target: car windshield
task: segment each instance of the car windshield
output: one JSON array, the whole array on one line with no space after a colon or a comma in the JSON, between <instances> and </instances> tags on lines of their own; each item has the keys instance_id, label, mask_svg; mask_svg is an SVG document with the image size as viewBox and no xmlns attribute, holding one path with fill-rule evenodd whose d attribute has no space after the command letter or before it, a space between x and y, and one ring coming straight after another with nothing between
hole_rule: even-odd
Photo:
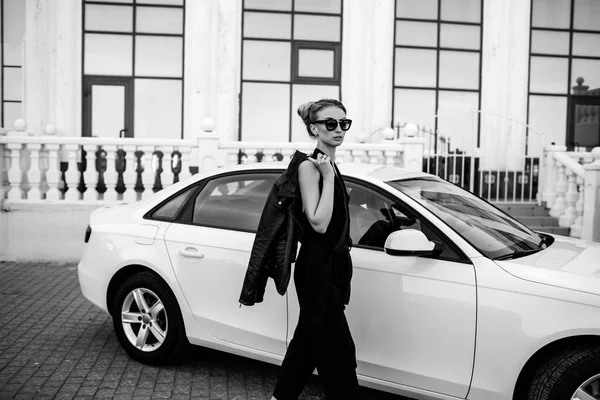
<instances>
[{"instance_id":1,"label":"car windshield","mask_svg":"<svg viewBox=\"0 0 600 400\"><path fill-rule=\"evenodd\" d=\"M386 183L420 203L448 225L487 257L494 259L519 254L527 254L539 250L544 239L530 229L469 192L453 184L434 177L423 177L414 179L390 181Z\"/></svg>"}]
</instances>

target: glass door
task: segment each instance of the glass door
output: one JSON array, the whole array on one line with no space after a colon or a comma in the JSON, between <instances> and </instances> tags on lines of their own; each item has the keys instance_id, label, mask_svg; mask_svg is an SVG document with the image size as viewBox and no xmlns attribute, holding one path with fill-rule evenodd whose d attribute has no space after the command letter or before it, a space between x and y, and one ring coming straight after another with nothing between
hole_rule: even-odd
<instances>
[{"instance_id":1,"label":"glass door","mask_svg":"<svg viewBox=\"0 0 600 400\"><path fill-rule=\"evenodd\" d=\"M132 78L120 77L86 77L84 84L84 97L83 136L94 137L134 137L132 113L133 105Z\"/></svg>"},{"instance_id":2,"label":"glass door","mask_svg":"<svg viewBox=\"0 0 600 400\"><path fill-rule=\"evenodd\" d=\"M569 150L584 151L590 151L595 147L600 146L600 97L582 95L580 96L571 96L569 104L568 128L566 144Z\"/></svg>"}]
</instances>

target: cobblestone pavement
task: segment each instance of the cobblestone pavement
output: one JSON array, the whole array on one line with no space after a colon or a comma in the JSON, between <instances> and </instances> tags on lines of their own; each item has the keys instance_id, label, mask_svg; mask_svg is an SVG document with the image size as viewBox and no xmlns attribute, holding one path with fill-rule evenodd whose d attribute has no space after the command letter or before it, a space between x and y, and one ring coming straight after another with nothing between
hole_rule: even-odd
<instances>
[{"instance_id":1,"label":"cobblestone pavement","mask_svg":"<svg viewBox=\"0 0 600 400\"><path fill-rule=\"evenodd\" d=\"M175 365L156 367L144 365L130 359L121 348L113 331L111 318L94 306L82 296L78 284L76 266L33 263L1 263L0 264L0 399L169 399L269 399L280 367L200 347L193 347L185 358ZM322 399L317 379L313 376L300 399ZM366 400L409 400L402 397L363 388Z\"/></svg>"}]
</instances>

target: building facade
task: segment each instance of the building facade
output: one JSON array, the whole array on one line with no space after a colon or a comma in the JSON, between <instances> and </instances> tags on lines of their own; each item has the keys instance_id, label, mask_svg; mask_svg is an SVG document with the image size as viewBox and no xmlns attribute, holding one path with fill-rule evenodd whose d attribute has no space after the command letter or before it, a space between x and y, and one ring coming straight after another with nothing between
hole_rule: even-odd
<instances>
[{"instance_id":1,"label":"building facade","mask_svg":"<svg viewBox=\"0 0 600 400\"><path fill-rule=\"evenodd\" d=\"M552 143L589 148L600 145L600 45L600 0L301 0L0 0L2 16L1 125L11 131L15 120L25 119L28 133L41 134L52 124L58 135L75 136L157 138L188 138L200 132L203 118L213 117L219 135L226 140L294 142L309 140L295 111L306 100L328 97L342 99L354 124L347 140L375 140L384 127L401 127L407 122L417 123L423 130L447 137L452 148L468 151L481 147L499 152L541 155L541 146ZM482 123L483 116L496 116L492 123ZM502 121L517 121L524 129Z\"/></svg>"}]
</instances>

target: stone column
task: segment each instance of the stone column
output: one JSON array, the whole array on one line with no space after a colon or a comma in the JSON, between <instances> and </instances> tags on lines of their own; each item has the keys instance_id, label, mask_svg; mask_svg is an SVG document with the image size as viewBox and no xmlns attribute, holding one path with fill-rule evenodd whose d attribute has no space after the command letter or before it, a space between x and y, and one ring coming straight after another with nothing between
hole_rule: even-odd
<instances>
[{"instance_id":1,"label":"stone column","mask_svg":"<svg viewBox=\"0 0 600 400\"><path fill-rule=\"evenodd\" d=\"M344 2L343 17L342 62L342 100L355 121L348 139L357 143L360 135L364 134L368 135L378 129L391 126L392 104L393 64L394 0L357 0L349 2Z\"/></svg>"},{"instance_id":2,"label":"stone column","mask_svg":"<svg viewBox=\"0 0 600 400\"><path fill-rule=\"evenodd\" d=\"M527 94L529 47L528 41L522 39L529 37L531 0L486 0L484 7L483 34L481 108L484 116L488 113L511 118L522 123L527 123ZM503 118L489 117L491 122L487 130L482 123L481 140L482 155L481 168L485 170L492 168L506 168L504 157L490 157L495 154L505 154L524 155L526 129L522 125ZM508 165L509 168L523 168L519 165Z\"/></svg>"}]
</instances>

